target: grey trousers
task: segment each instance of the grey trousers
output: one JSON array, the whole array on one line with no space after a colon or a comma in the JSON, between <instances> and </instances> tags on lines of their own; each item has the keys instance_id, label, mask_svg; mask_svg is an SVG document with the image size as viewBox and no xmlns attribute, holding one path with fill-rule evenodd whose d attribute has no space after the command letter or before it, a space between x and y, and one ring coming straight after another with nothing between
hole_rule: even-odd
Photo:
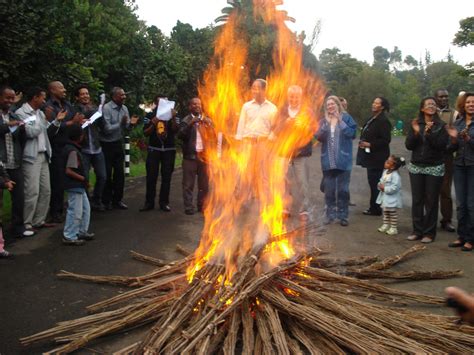
<instances>
[{"instance_id":1,"label":"grey trousers","mask_svg":"<svg viewBox=\"0 0 474 355\"><path fill-rule=\"evenodd\" d=\"M51 196L50 175L47 158L45 153L39 153L34 163L24 162L22 166L24 178L24 197L25 195L24 212L23 214L25 227L30 228L33 226L39 226L45 222L48 211Z\"/></svg>"},{"instance_id":2,"label":"grey trousers","mask_svg":"<svg viewBox=\"0 0 474 355\"><path fill-rule=\"evenodd\" d=\"M309 157L298 157L291 160L288 167L288 174L287 174L289 189L292 201L292 209L297 211L301 214L310 212L309 185Z\"/></svg>"}]
</instances>

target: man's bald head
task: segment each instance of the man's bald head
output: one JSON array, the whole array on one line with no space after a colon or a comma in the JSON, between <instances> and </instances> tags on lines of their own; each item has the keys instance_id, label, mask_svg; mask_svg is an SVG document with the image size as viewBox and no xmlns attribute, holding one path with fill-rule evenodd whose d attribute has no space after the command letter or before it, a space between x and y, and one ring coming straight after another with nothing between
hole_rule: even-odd
<instances>
[{"instance_id":1,"label":"man's bald head","mask_svg":"<svg viewBox=\"0 0 474 355\"><path fill-rule=\"evenodd\" d=\"M66 98L66 90L62 82L58 81L53 81L48 84L48 89L50 96L58 100L62 100Z\"/></svg>"}]
</instances>

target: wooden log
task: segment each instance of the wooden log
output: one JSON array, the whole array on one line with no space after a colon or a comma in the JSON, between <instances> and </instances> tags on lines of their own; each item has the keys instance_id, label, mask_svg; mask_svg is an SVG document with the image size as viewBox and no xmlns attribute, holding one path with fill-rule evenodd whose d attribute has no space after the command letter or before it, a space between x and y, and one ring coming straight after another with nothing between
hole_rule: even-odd
<instances>
[{"instance_id":1,"label":"wooden log","mask_svg":"<svg viewBox=\"0 0 474 355\"><path fill-rule=\"evenodd\" d=\"M131 256L135 259L152 265L159 266L164 266L168 263L166 261L152 257L139 253L135 251L131 250L130 252Z\"/></svg>"},{"instance_id":2,"label":"wooden log","mask_svg":"<svg viewBox=\"0 0 474 355\"><path fill-rule=\"evenodd\" d=\"M404 260L410 256L419 252L426 249L426 247L420 244L417 244L412 247L402 253L402 254L394 256L389 257L379 262L376 262L366 267L366 269L375 270L385 270L392 267L394 265Z\"/></svg>"},{"instance_id":3,"label":"wooden log","mask_svg":"<svg viewBox=\"0 0 474 355\"><path fill-rule=\"evenodd\" d=\"M290 355L289 348L287 341L286 342L285 332L282 327L281 321L279 317L278 313L271 305L266 302L261 302L260 306L262 309L270 329L274 344L278 354L286 355Z\"/></svg>"},{"instance_id":4,"label":"wooden log","mask_svg":"<svg viewBox=\"0 0 474 355\"><path fill-rule=\"evenodd\" d=\"M241 309L236 309L231 316L229 328L227 333L227 337L225 339L223 349L224 355L234 354L237 341L237 338L240 327L241 321Z\"/></svg>"},{"instance_id":5,"label":"wooden log","mask_svg":"<svg viewBox=\"0 0 474 355\"><path fill-rule=\"evenodd\" d=\"M249 299L245 299L242 304L242 329L243 327L242 336L242 353L251 355L254 348L254 321L251 315L252 310L251 309Z\"/></svg>"}]
</instances>

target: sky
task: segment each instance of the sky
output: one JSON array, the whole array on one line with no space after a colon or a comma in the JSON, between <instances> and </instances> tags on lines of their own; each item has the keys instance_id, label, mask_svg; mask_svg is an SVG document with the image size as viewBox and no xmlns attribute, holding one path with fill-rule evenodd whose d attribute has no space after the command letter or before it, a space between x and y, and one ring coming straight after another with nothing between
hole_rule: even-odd
<instances>
[{"instance_id":1,"label":"sky","mask_svg":"<svg viewBox=\"0 0 474 355\"><path fill-rule=\"evenodd\" d=\"M322 25L319 40L314 49L314 53L317 57L323 49L337 47L344 53L349 53L353 57L371 64L373 60L373 47L380 46L392 51L395 45L402 51L402 56L412 55L417 60L424 59L426 49L430 52L432 61L445 60L450 50L455 61L462 65L474 61L474 46L460 48L451 44L455 34L459 29L459 21L464 18L474 16L474 7L471 0L457 0L437 2L432 0L395 0L361 0L357 1L343 0L330 1L304 0L284 0L284 4L278 8L288 11L289 16L296 18L296 24L288 23L290 29L300 32L304 30L309 38L318 19ZM138 7L137 13L140 19L146 21L148 25L155 25L168 35L178 20L199 29L212 23L221 13L221 9L228 5L226 0L173 0L165 2L161 0L135 0Z\"/></svg>"}]
</instances>

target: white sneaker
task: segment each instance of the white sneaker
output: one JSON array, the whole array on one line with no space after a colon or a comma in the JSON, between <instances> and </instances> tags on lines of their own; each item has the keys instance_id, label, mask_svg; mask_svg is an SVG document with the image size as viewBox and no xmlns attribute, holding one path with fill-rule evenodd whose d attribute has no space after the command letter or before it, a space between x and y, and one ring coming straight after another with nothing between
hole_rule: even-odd
<instances>
[{"instance_id":1,"label":"white sneaker","mask_svg":"<svg viewBox=\"0 0 474 355\"><path fill-rule=\"evenodd\" d=\"M384 233L388 231L390 227L388 224L384 224L379 228L378 229L379 232Z\"/></svg>"},{"instance_id":2,"label":"white sneaker","mask_svg":"<svg viewBox=\"0 0 474 355\"><path fill-rule=\"evenodd\" d=\"M390 227L386 232L387 235L392 235L390 236L397 235L398 233L398 232L397 228L393 227Z\"/></svg>"}]
</instances>

